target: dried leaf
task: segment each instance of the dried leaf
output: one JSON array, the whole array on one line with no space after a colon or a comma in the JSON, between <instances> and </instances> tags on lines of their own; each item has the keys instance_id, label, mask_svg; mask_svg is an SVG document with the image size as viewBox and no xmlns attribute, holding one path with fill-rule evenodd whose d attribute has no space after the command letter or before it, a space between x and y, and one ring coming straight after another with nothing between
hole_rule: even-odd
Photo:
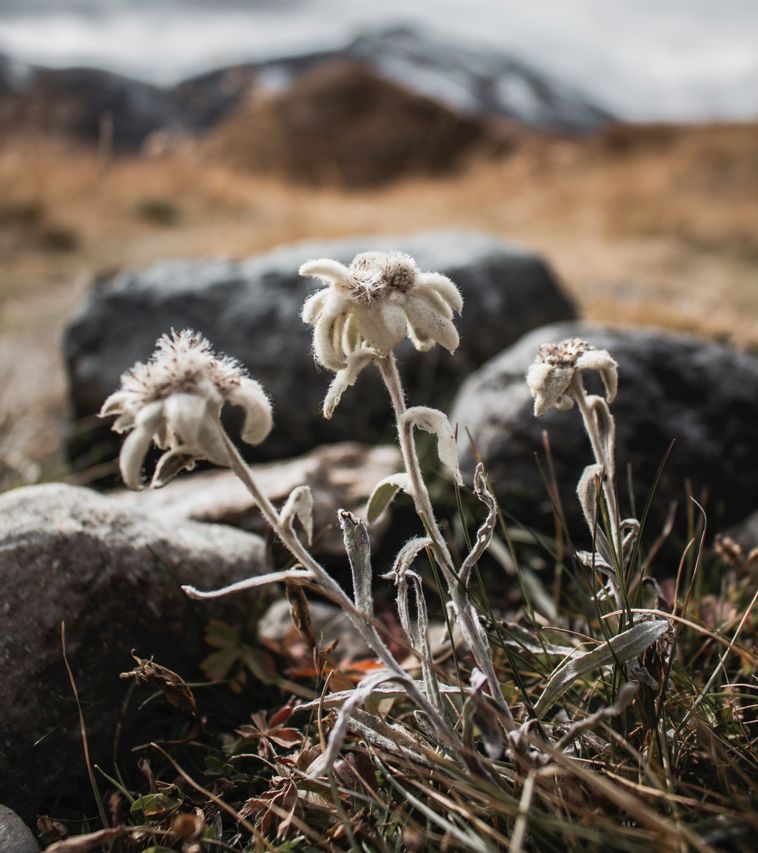
<instances>
[{"instance_id":1,"label":"dried leaf","mask_svg":"<svg viewBox=\"0 0 758 853\"><path fill-rule=\"evenodd\" d=\"M138 665L132 671L121 673L120 678L124 679L133 678L139 684L149 684L157 688L164 696L170 704L199 721L199 715L195 699L191 690L184 680L176 673L150 660L144 660L133 654L132 656Z\"/></svg>"},{"instance_id":2,"label":"dried leaf","mask_svg":"<svg viewBox=\"0 0 758 853\"><path fill-rule=\"evenodd\" d=\"M478 728L488 757L493 761L498 759L502 756L504 749L504 743L503 730L494 706L484 692L487 680L483 673L475 667L470 676L471 691L464 704L463 714L464 720L464 741L473 751L473 727Z\"/></svg>"},{"instance_id":3,"label":"dried leaf","mask_svg":"<svg viewBox=\"0 0 758 853\"><path fill-rule=\"evenodd\" d=\"M467 584L472 570L492 540L497 522L498 512L498 506L494 495L488 486L482 463L477 463L474 475L474 491L479 500L487 506L488 512L487 516L477 532L475 543L463 563L459 574L460 582L465 588Z\"/></svg>"}]
</instances>

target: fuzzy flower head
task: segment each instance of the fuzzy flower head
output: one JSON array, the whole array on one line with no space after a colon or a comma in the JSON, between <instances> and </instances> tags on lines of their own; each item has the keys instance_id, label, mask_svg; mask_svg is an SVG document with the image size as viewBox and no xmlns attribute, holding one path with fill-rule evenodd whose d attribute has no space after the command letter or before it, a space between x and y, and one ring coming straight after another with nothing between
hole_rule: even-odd
<instances>
[{"instance_id":1,"label":"fuzzy flower head","mask_svg":"<svg viewBox=\"0 0 758 853\"><path fill-rule=\"evenodd\" d=\"M408 335L417 350L426 351L437 342L451 353L457 349L459 338L453 322L454 312L461 313L463 300L454 282L441 274L421 272L412 257L404 253L371 251L357 255L348 267L335 260L324 259L308 261L299 268L300 275L320 278L327 286L307 298L302 314L303 321L314 326L314 352L316 360L327 369L341 371L348 367L350 356L358 351L369 351L380 358L386 356Z\"/></svg>"},{"instance_id":2,"label":"fuzzy flower head","mask_svg":"<svg viewBox=\"0 0 758 853\"><path fill-rule=\"evenodd\" d=\"M610 404L616 396L618 380L617 363L606 350L600 350L583 340L575 338L565 340L558 344L547 344L540 347L536 360L530 367L527 374L527 383L535 401L534 408L534 416L539 416L551 409L566 411L575 404L570 389L574 377L585 369L598 371L605 387L607 400Z\"/></svg>"},{"instance_id":3,"label":"fuzzy flower head","mask_svg":"<svg viewBox=\"0 0 758 853\"><path fill-rule=\"evenodd\" d=\"M120 453L120 468L124 482L131 488L139 490L142 465L152 443L165 452L158 462L152 482L152 486L162 486L184 469L191 470L199 459L223 466L228 462L218 422L223 404L228 402L243 408L245 417L241 438L248 444L257 444L264 440L272 426L271 406L261 386L247 375L243 367L233 359L215 354L209 342L199 333L185 330L160 337L155 351L147 363L137 363L122 375L120 388L107 399L99 413L100 417L117 416L112 428L119 433L129 433Z\"/></svg>"}]
</instances>

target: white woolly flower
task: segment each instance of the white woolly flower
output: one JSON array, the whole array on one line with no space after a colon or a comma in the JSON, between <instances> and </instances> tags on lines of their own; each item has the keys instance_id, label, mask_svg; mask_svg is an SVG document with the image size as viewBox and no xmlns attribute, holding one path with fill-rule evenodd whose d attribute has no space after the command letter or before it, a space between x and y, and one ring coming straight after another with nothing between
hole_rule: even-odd
<instances>
[{"instance_id":1,"label":"white woolly flower","mask_svg":"<svg viewBox=\"0 0 758 853\"><path fill-rule=\"evenodd\" d=\"M527 372L527 383L535 401L534 408L534 416L539 416L551 409L566 411L574 405L574 400L568 392L575 375L584 370L593 370L598 371L605 387L607 400L610 404L616 396L618 380L617 363L606 350L600 350L583 340L577 338L565 340L558 344L541 345L536 359Z\"/></svg>"},{"instance_id":2,"label":"white woolly flower","mask_svg":"<svg viewBox=\"0 0 758 853\"><path fill-rule=\"evenodd\" d=\"M316 360L325 367L336 372L348 368L353 354L368 351L379 357L386 357L407 334L417 349L424 351L438 343L452 353L458 348L459 336L452 321L454 312L461 313L463 300L455 284L448 278L438 273L420 272L412 256L403 253L371 251L357 255L348 267L335 260L324 259L308 261L298 269L301 275L319 278L328 285L310 296L305 303L302 313L303 320L314 327L314 352Z\"/></svg>"},{"instance_id":3,"label":"white woolly flower","mask_svg":"<svg viewBox=\"0 0 758 853\"><path fill-rule=\"evenodd\" d=\"M141 489L141 470L150 445L154 443L165 452L158 462L152 482L155 487L163 486L183 469L192 470L197 460L207 460L222 467L228 465L227 456L218 423L222 406L226 401L243 408L245 416L241 437L248 444L258 444L266 438L272 427L271 405L261 386L247 375L243 367L233 359L215 354L209 342L199 333L185 330L160 337L155 351L147 363L137 363L122 375L120 388L107 399L99 413L100 417L117 416L112 428L119 433L129 432L120 453L120 468L124 482L132 489Z\"/></svg>"}]
</instances>

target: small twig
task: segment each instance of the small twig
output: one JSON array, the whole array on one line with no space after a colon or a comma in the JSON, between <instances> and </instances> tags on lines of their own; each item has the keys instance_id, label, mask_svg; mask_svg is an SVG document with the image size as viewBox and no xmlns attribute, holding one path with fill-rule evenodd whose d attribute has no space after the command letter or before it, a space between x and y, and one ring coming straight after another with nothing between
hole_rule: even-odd
<instances>
[{"instance_id":1,"label":"small twig","mask_svg":"<svg viewBox=\"0 0 758 853\"><path fill-rule=\"evenodd\" d=\"M181 778L195 790L207 798L228 814L254 838L258 841L263 839L260 833L256 829L254 825L239 815L235 809L217 796L199 784L161 747L156 742L151 742L148 746L158 751L174 768Z\"/></svg>"}]
</instances>

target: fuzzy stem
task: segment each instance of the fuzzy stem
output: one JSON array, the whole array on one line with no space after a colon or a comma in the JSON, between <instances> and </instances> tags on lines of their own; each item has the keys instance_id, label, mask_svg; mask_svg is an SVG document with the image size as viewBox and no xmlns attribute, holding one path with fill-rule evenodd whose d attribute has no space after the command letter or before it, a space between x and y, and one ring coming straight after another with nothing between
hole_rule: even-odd
<instances>
[{"instance_id":1,"label":"fuzzy stem","mask_svg":"<svg viewBox=\"0 0 758 853\"><path fill-rule=\"evenodd\" d=\"M416 686L394 657L375 628L355 605L341 587L309 552L287 525L282 524L276 509L256 483L248 466L233 443L229 438L220 422L217 422L219 434L227 456L230 468L248 490L267 522L295 559L306 569L312 572L323 592L344 609L352 625L385 666L405 685L409 696L433 721L443 739L454 748L460 748L460 741L446 720Z\"/></svg>"},{"instance_id":2,"label":"fuzzy stem","mask_svg":"<svg viewBox=\"0 0 758 853\"><path fill-rule=\"evenodd\" d=\"M446 582L457 616L461 622L462 632L477 665L486 676L492 697L502 711L509 726L513 726L514 722L495 671L489 641L465 589L455 574L453 560L437 523L427 488L421 470L413 438L413 425L402 422L402 415L406 412L405 395L394 355L390 353L386 358L375 360L389 394L397 423L399 442L405 468L411 482L412 496L416 510L422 520L433 543L432 552Z\"/></svg>"},{"instance_id":3,"label":"fuzzy stem","mask_svg":"<svg viewBox=\"0 0 758 853\"><path fill-rule=\"evenodd\" d=\"M579 372L577 370L572 381L570 390L580 412L586 432L587 432L596 461L603 468L602 486L611 521L613 541L617 553L621 558L620 539L620 517L615 488L615 459L607 457L604 446L598 431L596 422L587 400L587 395Z\"/></svg>"}]
</instances>

